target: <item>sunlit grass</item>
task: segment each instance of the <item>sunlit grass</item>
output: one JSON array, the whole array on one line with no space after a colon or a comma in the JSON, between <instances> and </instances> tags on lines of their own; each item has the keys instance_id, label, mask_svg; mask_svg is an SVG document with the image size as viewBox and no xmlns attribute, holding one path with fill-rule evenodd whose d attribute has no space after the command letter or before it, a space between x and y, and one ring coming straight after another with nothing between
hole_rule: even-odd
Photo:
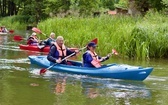
<instances>
[{"instance_id":1,"label":"sunlit grass","mask_svg":"<svg viewBox=\"0 0 168 105\"><path fill-rule=\"evenodd\" d=\"M122 16L103 16L95 18L77 18L73 17L61 18L56 18L48 19L38 24L38 28L42 30L45 33L50 34L50 32L55 32L57 36L60 35L64 36L66 41L66 45L73 47L82 47L86 45L89 41L95 38L98 38L98 47L97 52L102 55L106 55L107 53L111 52L111 49L114 48L118 51L123 58L127 57L129 58L144 59L148 59L151 57L157 58L166 57L168 56L168 19L164 16L160 14L156 13L152 14L153 13L148 13L144 18L140 17Z\"/></svg>"}]
</instances>

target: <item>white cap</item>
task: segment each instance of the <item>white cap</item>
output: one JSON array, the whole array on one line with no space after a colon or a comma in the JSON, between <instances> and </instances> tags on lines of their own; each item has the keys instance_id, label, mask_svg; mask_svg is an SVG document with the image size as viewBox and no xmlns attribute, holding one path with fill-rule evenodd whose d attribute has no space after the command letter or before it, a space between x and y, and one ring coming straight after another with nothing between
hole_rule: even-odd
<instances>
[{"instance_id":1,"label":"white cap","mask_svg":"<svg viewBox=\"0 0 168 105\"><path fill-rule=\"evenodd\" d=\"M33 35L37 35L34 31L32 34Z\"/></svg>"}]
</instances>

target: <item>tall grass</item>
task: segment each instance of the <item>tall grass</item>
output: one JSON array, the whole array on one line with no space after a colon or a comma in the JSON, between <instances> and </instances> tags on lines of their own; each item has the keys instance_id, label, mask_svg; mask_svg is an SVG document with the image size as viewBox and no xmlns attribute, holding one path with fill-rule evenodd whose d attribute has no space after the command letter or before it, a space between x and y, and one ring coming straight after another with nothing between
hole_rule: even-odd
<instances>
[{"instance_id":1,"label":"tall grass","mask_svg":"<svg viewBox=\"0 0 168 105\"><path fill-rule=\"evenodd\" d=\"M24 23L22 23L18 21L14 18L16 18L16 16L8 16L10 17L0 18L0 26L6 26L6 28L11 29L13 29L22 30L26 28L26 24Z\"/></svg>"},{"instance_id":2,"label":"tall grass","mask_svg":"<svg viewBox=\"0 0 168 105\"><path fill-rule=\"evenodd\" d=\"M141 58L143 59L151 57L156 58L163 58L168 57L168 20L167 16L161 14L156 12L155 13L151 12L149 12L144 18L143 20L137 22L136 25L133 30L131 34L133 38L132 40L132 44L133 44L131 47L135 48L135 52L137 53L134 53L134 51L129 50L129 52L132 52L134 56L135 56L139 59Z\"/></svg>"},{"instance_id":3,"label":"tall grass","mask_svg":"<svg viewBox=\"0 0 168 105\"><path fill-rule=\"evenodd\" d=\"M85 46L88 42L89 41L95 38L98 38L98 47L97 52L102 55L106 55L107 53L111 52L111 49L114 48L120 53L120 56L125 57L140 59L145 59L151 57L166 57L168 52L168 46L167 42L168 34L168 20L160 14L156 13L155 14L149 13L144 18L140 17L120 16L103 16L95 18L77 18L73 17L63 18L56 18L48 19L38 24L38 27L45 33L50 34L50 32L55 32L57 36L60 35L64 36L66 41L66 45L73 47L81 47Z\"/></svg>"}]
</instances>

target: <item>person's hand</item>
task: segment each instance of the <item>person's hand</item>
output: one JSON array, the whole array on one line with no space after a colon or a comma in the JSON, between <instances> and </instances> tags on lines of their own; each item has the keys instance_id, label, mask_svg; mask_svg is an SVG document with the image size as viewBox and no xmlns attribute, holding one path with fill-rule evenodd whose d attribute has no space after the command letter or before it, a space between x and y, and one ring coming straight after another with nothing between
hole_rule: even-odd
<instances>
[{"instance_id":1,"label":"person's hand","mask_svg":"<svg viewBox=\"0 0 168 105\"><path fill-rule=\"evenodd\" d=\"M118 55L118 52L114 49L112 49L112 54L117 55Z\"/></svg>"},{"instance_id":2,"label":"person's hand","mask_svg":"<svg viewBox=\"0 0 168 105\"><path fill-rule=\"evenodd\" d=\"M110 53L106 56L108 57L112 56L112 53Z\"/></svg>"},{"instance_id":3,"label":"person's hand","mask_svg":"<svg viewBox=\"0 0 168 105\"><path fill-rule=\"evenodd\" d=\"M61 59L57 59L56 62L57 63L61 63Z\"/></svg>"},{"instance_id":4,"label":"person's hand","mask_svg":"<svg viewBox=\"0 0 168 105\"><path fill-rule=\"evenodd\" d=\"M101 62L104 61L106 58L107 57L100 57L102 58L98 60Z\"/></svg>"},{"instance_id":5,"label":"person's hand","mask_svg":"<svg viewBox=\"0 0 168 105\"><path fill-rule=\"evenodd\" d=\"M76 50L74 51L76 54L80 52L79 50Z\"/></svg>"}]
</instances>

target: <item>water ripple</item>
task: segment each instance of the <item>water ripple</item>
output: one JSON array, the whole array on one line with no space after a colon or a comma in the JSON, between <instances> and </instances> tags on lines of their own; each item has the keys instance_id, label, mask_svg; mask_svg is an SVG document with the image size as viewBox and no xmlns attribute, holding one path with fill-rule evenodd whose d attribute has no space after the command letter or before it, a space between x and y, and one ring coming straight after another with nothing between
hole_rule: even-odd
<instances>
[{"instance_id":1,"label":"water ripple","mask_svg":"<svg viewBox=\"0 0 168 105\"><path fill-rule=\"evenodd\" d=\"M27 58L23 58L19 59L0 59L0 63L3 63L1 64L6 63L25 63L29 64L29 59Z\"/></svg>"},{"instance_id":2,"label":"water ripple","mask_svg":"<svg viewBox=\"0 0 168 105\"><path fill-rule=\"evenodd\" d=\"M11 66L7 65L9 66L0 66L0 70L16 70L23 71L27 69L21 67Z\"/></svg>"}]
</instances>

